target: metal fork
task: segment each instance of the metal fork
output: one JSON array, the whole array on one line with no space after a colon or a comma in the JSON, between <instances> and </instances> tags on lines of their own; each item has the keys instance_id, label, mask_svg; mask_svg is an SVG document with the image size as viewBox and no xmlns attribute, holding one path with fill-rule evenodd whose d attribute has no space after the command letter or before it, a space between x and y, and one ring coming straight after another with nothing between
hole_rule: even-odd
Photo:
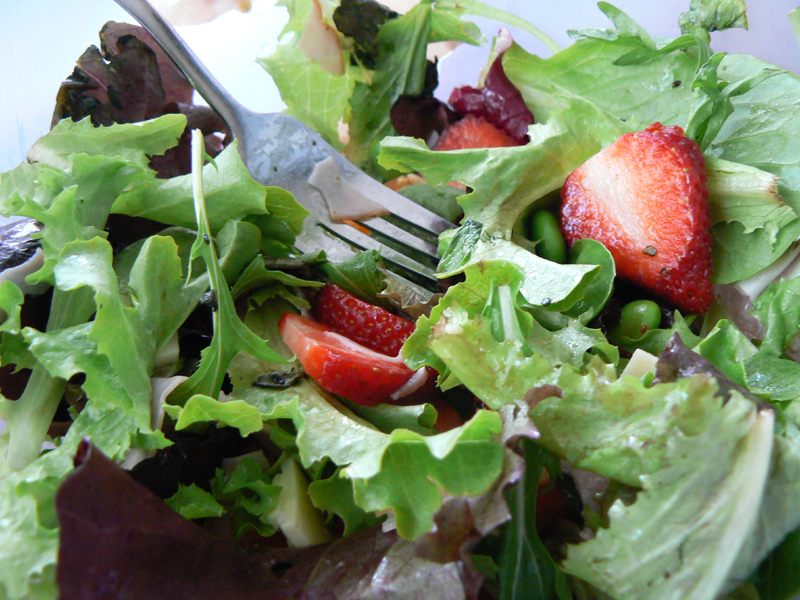
<instances>
[{"instance_id":1,"label":"metal fork","mask_svg":"<svg viewBox=\"0 0 800 600\"><path fill-rule=\"evenodd\" d=\"M149 32L207 102L227 123L237 141L241 158L255 180L265 185L281 187L291 192L299 203L311 212L295 245L303 252L324 250L330 260L342 261L363 250L378 250L389 268L408 281L435 290L435 270L438 259L436 237L453 224L393 191L356 168L318 134L297 120L279 113L256 113L246 108L233 98L210 73L172 27L147 0L115 0ZM369 218L355 220L371 233L367 234L341 221L365 213Z\"/></svg>"}]
</instances>

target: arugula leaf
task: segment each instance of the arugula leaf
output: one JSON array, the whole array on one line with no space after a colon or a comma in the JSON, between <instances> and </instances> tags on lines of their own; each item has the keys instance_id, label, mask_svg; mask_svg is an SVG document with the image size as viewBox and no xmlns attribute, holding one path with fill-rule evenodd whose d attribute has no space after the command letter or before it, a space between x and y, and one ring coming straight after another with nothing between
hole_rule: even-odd
<instances>
[{"instance_id":1,"label":"arugula leaf","mask_svg":"<svg viewBox=\"0 0 800 600\"><path fill-rule=\"evenodd\" d=\"M564 573L556 564L540 539L536 530L536 500L539 490L539 483L548 452L529 438L522 437L521 442L525 463L525 474L506 494L512 518L504 533L504 547L501 555L499 576L501 600L556 600L569 600L572 596Z\"/></svg>"},{"instance_id":2,"label":"arugula leaf","mask_svg":"<svg viewBox=\"0 0 800 600\"><path fill-rule=\"evenodd\" d=\"M202 258L209 273L210 284L218 307L213 314L214 333L209 347L202 352L200 367L169 396L170 403L181 406L197 393L214 398L218 396L228 367L234 356L241 352L247 352L258 358L273 362L285 362L284 358L269 347L265 340L257 336L243 324L237 315L231 294L221 269L213 244L203 191L202 154L202 136L196 129L193 133L193 184L197 226L197 237L191 252L192 258Z\"/></svg>"}]
</instances>

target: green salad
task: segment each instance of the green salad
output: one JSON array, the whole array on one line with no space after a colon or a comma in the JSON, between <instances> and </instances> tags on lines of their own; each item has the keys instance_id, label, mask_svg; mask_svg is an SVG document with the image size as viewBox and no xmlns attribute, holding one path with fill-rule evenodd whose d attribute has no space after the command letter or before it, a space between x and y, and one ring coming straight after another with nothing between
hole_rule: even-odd
<instances>
[{"instance_id":1,"label":"green salad","mask_svg":"<svg viewBox=\"0 0 800 600\"><path fill-rule=\"evenodd\" d=\"M675 39L653 38L618 8L601 1L610 28L571 32L575 43L561 50L537 27L475 0L423 0L402 16L369 0L283 0L291 16L275 53L259 60L276 82L289 114L314 128L361 169L382 181L413 178L400 192L455 222L439 239L438 288L410 287L371 250L339 264L295 247L308 212L287 191L253 182L218 116L191 104L191 89L141 29L109 23L60 92L52 130L31 147L27 163L0 175L0 215L23 219L0 231L0 418L7 423L0 444L0 599L146 598L461 599L788 599L800 592L800 282L800 78L748 55L715 54L709 32L748 25L743 0L691 0ZM535 215L558 215L562 185L575 170L616 141L655 123L679 126L701 151L705 165L714 296L708 311L692 315L622 278L610 248L589 238L554 253ZM431 377L424 394L365 403L328 390L285 342L284 315L314 317L316 299L331 286L414 323L397 361ZM498 110L503 124L530 112L520 143L507 147L435 150L437 137L464 115L436 98L436 65L426 54L437 41L493 45L488 64L468 82L494 94L489 73L500 68L519 102ZM555 52L546 58L530 54L505 32L488 42L469 17L487 17L534 34ZM308 43L321 22L330 42L321 64Z\"/></svg>"}]
</instances>

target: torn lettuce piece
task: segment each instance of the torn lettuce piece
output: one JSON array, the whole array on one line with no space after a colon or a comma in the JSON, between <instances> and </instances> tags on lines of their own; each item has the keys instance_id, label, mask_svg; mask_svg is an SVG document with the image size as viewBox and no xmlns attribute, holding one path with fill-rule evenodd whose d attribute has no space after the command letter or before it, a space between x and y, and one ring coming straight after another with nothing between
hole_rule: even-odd
<instances>
[{"instance_id":1,"label":"torn lettuce piece","mask_svg":"<svg viewBox=\"0 0 800 600\"><path fill-rule=\"evenodd\" d=\"M530 142L524 146L439 152L432 151L422 141L409 138L390 138L382 141L379 162L385 168L406 172L418 171L433 185L444 185L455 179L471 188L472 192L457 199L464 210L464 221L472 220L483 224L489 233L507 240L520 235L521 219L534 209L542 207L547 195L560 189L569 174L592 156L627 132L635 129L635 124L623 123L589 102L577 98L565 100L565 107L547 123L534 125L529 128Z\"/></svg>"},{"instance_id":2,"label":"torn lettuce piece","mask_svg":"<svg viewBox=\"0 0 800 600\"><path fill-rule=\"evenodd\" d=\"M205 395L197 394L190 397L183 406L165 405L165 411L176 421L175 429L179 431L199 423L209 423L214 422L237 429L242 437L260 431L262 427L262 421L259 411L254 407L241 400L236 400L223 402Z\"/></svg>"},{"instance_id":3,"label":"torn lettuce piece","mask_svg":"<svg viewBox=\"0 0 800 600\"><path fill-rule=\"evenodd\" d=\"M241 384L230 397L245 400L260 410L267 424L277 419L291 419L296 431L296 445L302 465L307 468L327 458L342 469L340 475L350 482L355 504L366 512L394 511L398 533L403 537L414 539L431 528L433 515L442 503L442 495L480 494L490 487L503 467L503 445L497 438L501 425L497 413L482 410L464 426L443 434L426 436L404 429L396 429L389 434L383 433L350 411L306 378L292 387L278 392ZM239 361L232 375L236 382L253 381L260 372L248 371L253 366ZM317 498L321 506L329 501ZM415 469L408 469L408 464L415 464Z\"/></svg>"},{"instance_id":4,"label":"torn lettuce piece","mask_svg":"<svg viewBox=\"0 0 800 600\"><path fill-rule=\"evenodd\" d=\"M59 534L55 506L56 492L63 479L73 468L73 458L77 447L84 438L89 437L110 457L121 461L130 445L137 429L128 412L120 408L99 410L90 402L75 421L59 446L22 470L6 475L0 482L0 515L10 518L9 525L0 531L0 540L6 550L0 557L0 571L3 575L0 585L0 597L18 600L25 598L56 598L58 593L54 577L59 543Z\"/></svg>"},{"instance_id":5,"label":"torn lettuce piece","mask_svg":"<svg viewBox=\"0 0 800 600\"><path fill-rule=\"evenodd\" d=\"M208 219L211 232L216 235L225 223L231 220L239 220L247 216L267 213L270 193L273 188L267 188L254 180L240 158L234 141L214 159L214 164L209 163L203 167L203 177ZM113 212L152 219L166 224L194 229L197 225L193 198L192 175L188 174L168 179L154 179L125 191L114 203ZM298 204L297 209L304 217L306 213Z\"/></svg>"},{"instance_id":6,"label":"torn lettuce piece","mask_svg":"<svg viewBox=\"0 0 800 600\"><path fill-rule=\"evenodd\" d=\"M351 115L350 98L357 82L365 79L367 75L364 68L351 62L351 51L344 47L340 48L341 58L341 72L331 72L309 58L302 50L303 32L314 8L315 0L292 0L284 3L289 13L289 21L279 37L280 43L271 55L258 59L259 64L271 75L287 107L286 113L310 126L340 151L344 145L340 140L338 128L340 123L348 121ZM320 4L323 19L333 26L333 11L337 2L324 1Z\"/></svg>"},{"instance_id":7,"label":"torn lettuce piece","mask_svg":"<svg viewBox=\"0 0 800 600\"><path fill-rule=\"evenodd\" d=\"M701 31L707 33L714 31L721 31L732 28L739 28L748 29L745 1L741 0L692 0L688 11L681 14L679 18L679 23L681 30L684 34L697 34Z\"/></svg>"},{"instance_id":8,"label":"torn lettuce piece","mask_svg":"<svg viewBox=\"0 0 800 600\"><path fill-rule=\"evenodd\" d=\"M413 368L429 365L438 372L440 385L444 390L463 383L484 402L494 409L513 401L522 399L529 388L549 380L562 364L583 365L590 350L597 347L615 361L616 354L599 331L586 328L577 321L566 317L560 319L552 332L537 321L524 296L525 287L530 280L525 272L512 262L499 260L474 263L465 269L466 280L450 288L428 317L423 316L417 322L417 328L403 346L402 353L407 364Z\"/></svg>"},{"instance_id":9,"label":"torn lettuce piece","mask_svg":"<svg viewBox=\"0 0 800 600\"><path fill-rule=\"evenodd\" d=\"M770 468L773 449L774 412L758 409L752 401L732 389L724 402L714 380L702 374L648 387L636 377L617 378L612 369L595 363L586 376L566 369L557 383L563 397L552 396L536 405L531 414L545 446L579 466L641 489L630 506L618 501L608 510L609 526L599 530L591 541L569 547L564 570L619 598L713 598L728 588L727 578L741 575L731 569L753 533ZM712 451L718 460L704 459Z\"/></svg>"},{"instance_id":10,"label":"torn lettuce piece","mask_svg":"<svg viewBox=\"0 0 800 600\"><path fill-rule=\"evenodd\" d=\"M439 277L448 277L462 273L468 270L505 262L513 265L525 275L520 287L521 294L531 306L545 307L551 310L567 310L582 299L583 291L594 281L597 274L602 276L600 266L595 264L558 264L539 257L515 243L491 234L477 222L469 221L454 233L448 248L439 264Z\"/></svg>"},{"instance_id":11,"label":"torn lettuce piece","mask_svg":"<svg viewBox=\"0 0 800 600\"><path fill-rule=\"evenodd\" d=\"M183 517L190 520L212 517L221 517L225 512L224 506L220 505L211 493L194 484L188 486L180 485L178 491L172 496L164 501L167 505Z\"/></svg>"},{"instance_id":12,"label":"torn lettuce piece","mask_svg":"<svg viewBox=\"0 0 800 600\"><path fill-rule=\"evenodd\" d=\"M335 514L342 518L345 527L344 532L345 537L367 528L377 525L383 518L365 510L357 505L354 496L353 485L342 473L340 467L331 477L314 481L309 484L309 494L314 506L331 514Z\"/></svg>"},{"instance_id":13,"label":"torn lettuce piece","mask_svg":"<svg viewBox=\"0 0 800 600\"><path fill-rule=\"evenodd\" d=\"M45 436L69 378L79 372L85 372L90 389L96 377L105 383L103 397L110 406L123 406L132 413L137 424L145 431L149 431L151 390L149 376L155 354L144 333L135 310L123 306L112 264L111 246L103 239L96 237L89 241L75 241L67 244L54 267L55 290L46 334L28 327L23 332L29 351L38 359L22 397L18 401L1 400L0 412L9 425L10 442L6 461L12 469L19 470L32 462L39 456ZM75 360L87 359L86 371L76 366ZM91 316L95 312L94 322L79 325ZM55 342L61 351L53 352L50 342ZM77 332L77 339L70 341L66 337ZM76 346L82 351L77 357Z\"/></svg>"},{"instance_id":14,"label":"torn lettuce piece","mask_svg":"<svg viewBox=\"0 0 800 600\"><path fill-rule=\"evenodd\" d=\"M542 444L577 467L593 471L613 480L639 487L641 475L657 472L666 465L668 434L677 428L692 431L701 425L699 408L706 402L719 402L705 399L714 397L716 386L708 377L688 378L676 383L646 387L641 379L627 376L618 379L614 368L595 359L585 376L573 369L564 369L554 384L562 390L562 398L554 396L539 403L532 410L531 417L540 431Z\"/></svg>"},{"instance_id":15,"label":"torn lettuce piece","mask_svg":"<svg viewBox=\"0 0 800 600\"><path fill-rule=\"evenodd\" d=\"M754 302L754 309L751 313L765 326L765 331L760 347L778 357L796 353L800 348L798 336L800 332L800 278L774 281Z\"/></svg>"},{"instance_id":16,"label":"torn lettuce piece","mask_svg":"<svg viewBox=\"0 0 800 600\"><path fill-rule=\"evenodd\" d=\"M270 521L270 515L277 505L281 490L279 486L272 484L273 471L264 463L249 456L243 456L231 472L218 469L211 483L213 497L223 507L228 518L233 521L233 531L238 538L253 530L260 535L269 536L275 534L276 528Z\"/></svg>"},{"instance_id":17,"label":"torn lettuce piece","mask_svg":"<svg viewBox=\"0 0 800 600\"><path fill-rule=\"evenodd\" d=\"M709 207L712 227L722 223L738 222L744 226L744 235L763 228L771 243L776 243L779 231L798 218L797 214L781 197L779 191L779 178L772 174L757 168L735 163L711 156L705 157L708 175Z\"/></svg>"},{"instance_id":18,"label":"torn lettuce piece","mask_svg":"<svg viewBox=\"0 0 800 600\"><path fill-rule=\"evenodd\" d=\"M504 70L535 114L538 122L549 122L554 112L562 110L567 104L567 99L581 99L612 115L631 123L645 126L657 121L667 124L686 125L685 110L689 105L692 92L691 86L698 60L685 52L678 51L665 54L653 54L651 60L631 65L617 64L618 59L629 53L634 45L652 51L652 47L642 40L637 28L619 32L624 39L607 39L617 33L605 34L605 40L599 36L579 39L572 45L549 58L542 58L528 53L518 45L513 45L503 57Z\"/></svg>"},{"instance_id":19,"label":"torn lettuce piece","mask_svg":"<svg viewBox=\"0 0 800 600\"><path fill-rule=\"evenodd\" d=\"M774 412L766 411L757 412L751 402L734 393L726 404L701 402L697 407L706 419L700 431L671 431L665 449L663 466L656 473L641 476L642 490L630 507L618 501L609 510L610 528L599 530L593 540L569 548L564 567L567 572L591 583L620 599L674 598L711 600L728 589L730 577L738 578L741 574L732 570L738 555L754 528L768 475L773 445ZM707 461L710 449L718 459Z\"/></svg>"}]
</instances>

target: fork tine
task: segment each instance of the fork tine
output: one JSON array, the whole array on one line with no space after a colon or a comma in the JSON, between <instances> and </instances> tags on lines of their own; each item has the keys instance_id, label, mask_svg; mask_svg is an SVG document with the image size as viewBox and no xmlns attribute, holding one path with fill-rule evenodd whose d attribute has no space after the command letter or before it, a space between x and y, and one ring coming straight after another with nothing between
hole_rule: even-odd
<instances>
[{"instance_id":1,"label":"fork tine","mask_svg":"<svg viewBox=\"0 0 800 600\"><path fill-rule=\"evenodd\" d=\"M381 218L374 218L356 222L373 232L386 237L390 242L394 242L404 249L420 254L426 258L431 260L434 265L438 262L438 247L408 232L392 223Z\"/></svg>"},{"instance_id":2,"label":"fork tine","mask_svg":"<svg viewBox=\"0 0 800 600\"><path fill-rule=\"evenodd\" d=\"M435 269L430 266L415 260L409 256L386 245L372 237L363 233L352 226L342 223L320 223L319 226L335 236L355 246L361 250L377 250L388 267L401 270L407 278L415 280L429 288L435 289L438 281L435 275Z\"/></svg>"},{"instance_id":3,"label":"fork tine","mask_svg":"<svg viewBox=\"0 0 800 600\"><path fill-rule=\"evenodd\" d=\"M346 175L350 184L357 188L371 200L387 209L389 213L397 216L431 235L436 236L447 230L456 226L452 223L389 188L361 171L351 166Z\"/></svg>"}]
</instances>

